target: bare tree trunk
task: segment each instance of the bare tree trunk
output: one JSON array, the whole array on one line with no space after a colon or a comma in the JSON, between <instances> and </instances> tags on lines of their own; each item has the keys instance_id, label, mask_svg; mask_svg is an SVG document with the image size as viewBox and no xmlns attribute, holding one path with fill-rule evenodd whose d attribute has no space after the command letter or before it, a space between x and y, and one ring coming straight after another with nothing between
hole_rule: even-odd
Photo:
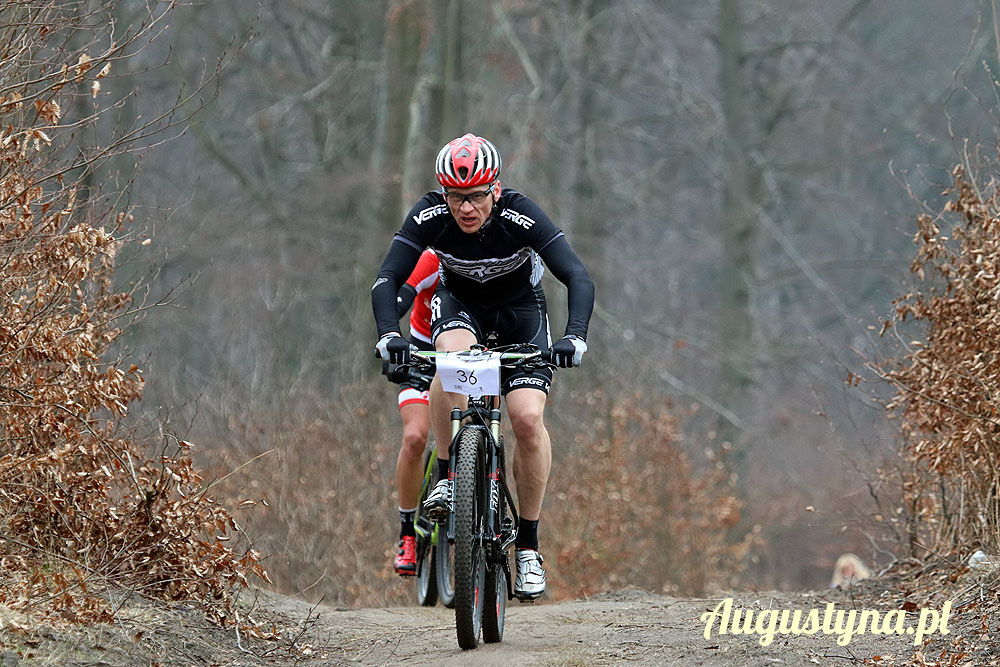
<instances>
[{"instance_id":1,"label":"bare tree trunk","mask_svg":"<svg viewBox=\"0 0 1000 667\"><path fill-rule=\"evenodd\" d=\"M572 194L568 201L571 220L576 221L577 217L588 218L586 211L594 211L595 199L599 192L595 179L595 171L598 167L593 158L593 146L598 125L608 117L609 110L603 103L595 88L602 83L601 76L602 63L595 55L600 52L601 37L595 25L597 17L610 6L609 0L592 0L581 7L580 24L584 32L579 62L579 70L581 86L579 90L577 115L578 123L576 140L572 143L576 155L571 162L574 172L570 190ZM591 218L599 217L599 211L595 211L598 215L591 214Z\"/></svg>"},{"instance_id":2,"label":"bare tree trunk","mask_svg":"<svg viewBox=\"0 0 1000 667\"><path fill-rule=\"evenodd\" d=\"M386 72L383 109L380 116L381 128L381 163L375 167L385 180L384 196L381 202L380 218L386 229L395 229L403 212L403 180L407 147L410 135L410 110L419 70L421 44L425 23L424 3L420 0L398 0L390 5L386 18L385 51Z\"/></svg>"},{"instance_id":3,"label":"bare tree trunk","mask_svg":"<svg viewBox=\"0 0 1000 667\"><path fill-rule=\"evenodd\" d=\"M439 26L444 26L440 33L441 49L437 65L441 83L440 98L437 106L440 110L437 120L437 135L444 140L457 136L466 130L467 112L463 92L464 85L463 48L462 39L463 19L469 18L470 12L465 8L463 0L436 0L435 5L435 17Z\"/></svg>"},{"instance_id":4,"label":"bare tree trunk","mask_svg":"<svg viewBox=\"0 0 1000 667\"><path fill-rule=\"evenodd\" d=\"M421 60L422 65L410 107L409 130L410 138L407 152L402 191L405 200L419 196L433 183L430 170L437 151L445 142L467 131L476 131L467 127L467 105L465 101L462 35L463 19L467 19L470 12L464 5L463 0L433 0L430 19L433 27L429 32L425 52Z\"/></svg>"},{"instance_id":5,"label":"bare tree trunk","mask_svg":"<svg viewBox=\"0 0 1000 667\"><path fill-rule=\"evenodd\" d=\"M720 342L726 358L722 373L722 395L724 404L739 417L745 418L749 400L748 395L752 382L753 355L750 289L754 279L754 252L755 226L752 211L747 145L748 137L747 117L741 61L743 56L741 18L739 0L720 0L718 41L721 59L721 79L725 140L723 197L721 285L719 326ZM736 446L737 456L733 459L739 469L744 457L740 430L729 421L722 421L719 430L719 438Z\"/></svg>"}]
</instances>

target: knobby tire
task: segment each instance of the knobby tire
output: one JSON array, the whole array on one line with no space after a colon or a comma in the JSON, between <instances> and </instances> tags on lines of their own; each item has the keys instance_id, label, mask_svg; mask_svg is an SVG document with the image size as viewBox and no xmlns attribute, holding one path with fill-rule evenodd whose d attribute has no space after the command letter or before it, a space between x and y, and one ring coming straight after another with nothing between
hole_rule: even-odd
<instances>
[{"instance_id":1,"label":"knobby tire","mask_svg":"<svg viewBox=\"0 0 1000 667\"><path fill-rule=\"evenodd\" d=\"M422 606L431 607L437 604L439 592L437 578L436 552L432 546L428 545L426 552L422 557L418 557L417 570L417 593L418 603Z\"/></svg>"},{"instance_id":2,"label":"knobby tire","mask_svg":"<svg viewBox=\"0 0 1000 667\"><path fill-rule=\"evenodd\" d=\"M434 557L438 587L438 594L441 604L450 609L454 609L455 603L454 574L454 549L447 541L447 523L439 524L437 531L437 539L434 549Z\"/></svg>"},{"instance_id":3,"label":"knobby tire","mask_svg":"<svg viewBox=\"0 0 1000 667\"><path fill-rule=\"evenodd\" d=\"M485 556L482 545L482 517L484 510L480 503L482 496L478 484L483 477L481 467L484 434L480 429L466 428L459 436L454 479L454 498L455 526L454 563L456 627L458 642L461 648L467 650L477 647L482 626L485 576Z\"/></svg>"},{"instance_id":4,"label":"knobby tire","mask_svg":"<svg viewBox=\"0 0 1000 667\"><path fill-rule=\"evenodd\" d=\"M435 576L438 589L438 599L442 605L452 610L455 604L454 597L453 565L454 555L452 546L447 541L447 522L434 526L433 553L433 560L435 568ZM439 480L436 462L433 468L431 480L428 489L433 488Z\"/></svg>"},{"instance_id":5,"label":"knobby tire","mask_svg":"<svg viewBox=\"0 0 1000 667\"><path fill-rule=\"evenodd\" d=\"M440 570L436 562L436 551L432 544L433 532L436 528L435 524L423 514L423 503L429 491L434 485L436 475L425 475L424 485L417 504L417 512L414 522L419 529L426 531L422 537L418 533L417 544L417 601L422 606L435 606L438 600L439 594L438 574ZM437 462L430 457L436 458L435 449L431 446L425 453L423 460L423 468L426 472L432 465L436 471Z\"/></svg>"}]
</instances>

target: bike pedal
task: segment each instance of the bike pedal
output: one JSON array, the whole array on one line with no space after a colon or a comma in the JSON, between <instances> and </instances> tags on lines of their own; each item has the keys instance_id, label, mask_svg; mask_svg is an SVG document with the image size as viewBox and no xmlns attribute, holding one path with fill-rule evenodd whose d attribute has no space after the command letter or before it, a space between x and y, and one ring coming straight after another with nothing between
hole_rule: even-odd
<instances>
[{"instance_id":1,"label":"bike pedal","mask_svg":"<svg viewBox=\"0 0 1000 667\"><path fill-rule=\"evenodd\" d=\"M446 507L438 507L428 510L427 515L430 519L436 523L441 524L447 521L449 514L449 509Z\"/></svg>"}]
</instances>

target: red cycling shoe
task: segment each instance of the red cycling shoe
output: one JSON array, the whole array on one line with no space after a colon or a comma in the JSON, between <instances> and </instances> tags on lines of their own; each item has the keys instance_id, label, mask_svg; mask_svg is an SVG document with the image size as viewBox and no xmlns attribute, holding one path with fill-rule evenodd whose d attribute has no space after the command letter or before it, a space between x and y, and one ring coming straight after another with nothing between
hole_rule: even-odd
<instances>
[{"instance_id":1,"label":"red cycling shoe","mask_svg":"<svg viewBox=\"0 0 1000 667\"><path fill-rule=\"evenodd\" d=\"M394 559L393 565L396 573L402 576L414 576L416 573L416 541L414 536L404 536L399 543L399 548L397 554Z\"/></svg>"}]
</instances>

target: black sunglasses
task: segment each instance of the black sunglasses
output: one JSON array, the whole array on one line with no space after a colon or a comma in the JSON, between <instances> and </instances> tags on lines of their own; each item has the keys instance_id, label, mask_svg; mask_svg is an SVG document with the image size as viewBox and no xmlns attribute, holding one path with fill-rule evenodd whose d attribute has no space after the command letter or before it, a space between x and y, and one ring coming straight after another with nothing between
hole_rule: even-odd
<instances>
[{"instance_id":1,"label":"black sunglasses","mask_svg":"<svg viewBox=\"0 0 1000 667\"><path fill-rule=\"evenodd\" d=\"M467 201L475 205L482 203L493 190L496 184L495 180L489 187L484 190L465 194L453 193L442 189L441 193L449 205L460 207Z\"/></svg>"}]
</instances>

